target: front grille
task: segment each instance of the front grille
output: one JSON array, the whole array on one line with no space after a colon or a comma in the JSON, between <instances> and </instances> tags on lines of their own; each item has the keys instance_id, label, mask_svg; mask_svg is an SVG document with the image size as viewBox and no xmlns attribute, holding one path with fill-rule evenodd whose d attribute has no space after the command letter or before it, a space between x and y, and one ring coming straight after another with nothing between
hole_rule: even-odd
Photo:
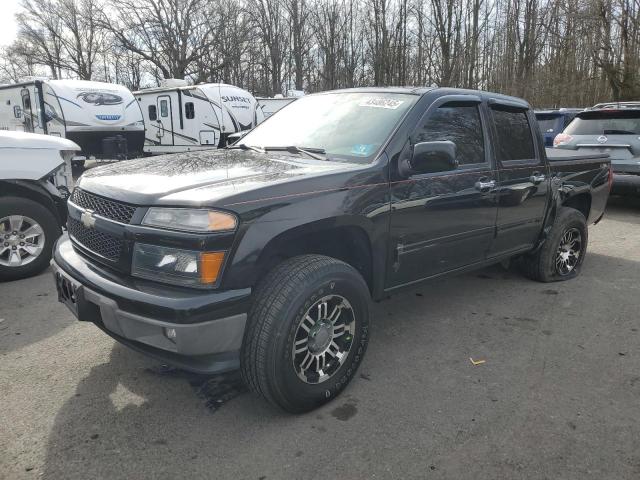
<instances>
[{"instance_id":1,"label":"front grille","mask_svg":"<svg viewBox=\"0 0 640 480\"><path fill-rule=\"evenodd\" d=\"M111 261L118 261L122 248L122 240L107 233L98 231L92 228L86 228L78 221L69 217L67 225L68 232L74 240L87 249Z\"/></svg>"},{"instance_id":2,"label":"front grille","mask_svg":"<svg viewBox=\"0 0 640 480\"><path fill-rule=\"evenodd\" d=\"M90 210L102 217L122 223L129 224L137 207L101 197L85 191L77 187L73 192L70 201L82 208Z\"/></svg>"}]
</instances>

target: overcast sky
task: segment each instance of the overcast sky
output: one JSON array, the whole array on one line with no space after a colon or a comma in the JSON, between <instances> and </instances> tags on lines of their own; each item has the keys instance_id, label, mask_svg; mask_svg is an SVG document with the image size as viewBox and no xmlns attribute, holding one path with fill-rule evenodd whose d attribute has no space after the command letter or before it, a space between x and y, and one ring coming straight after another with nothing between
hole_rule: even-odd
<instances>
[{"instance_id":1,"label":"overcast sky","mask_svg":"<svg viewBox=\"0 0 640 480\"><path fill-rule=\"evenodd\" d=\"M18 9L18 0L0 0L1 7L0 18L0 46L4 46L10 44L15 39L16 33L16 27L15 14Z\"/></svg>"}]
</instances>

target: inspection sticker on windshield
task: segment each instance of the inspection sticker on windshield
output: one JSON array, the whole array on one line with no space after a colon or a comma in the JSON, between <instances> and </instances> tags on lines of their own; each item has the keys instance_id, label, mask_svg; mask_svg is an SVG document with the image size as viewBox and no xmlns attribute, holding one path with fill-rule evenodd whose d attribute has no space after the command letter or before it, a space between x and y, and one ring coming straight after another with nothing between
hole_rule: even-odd
<instances>
[{"instance_id":1,"label":"inspection sticker on windshield","mask_svg":"<svg viewBox=\"0 0 640 480\"><path fill-rule=\"evenodd\" d=\"M390 109L397 109L405 100L400 100L382 97L371 97L363 100L358 106L365 107L381 108Z\"/></svg>"},{"instance_id":2,"label":"inspection sticker on windshield","mask_svg":"<svg viewBox=\"0 0 640 480\"><path fill-rule=\"evenodd\" d=\"M351 154L361 156L369 156L375 150L376 146L371 144L357 144L352 146L351 150Z\"/></svg>"}]
</instances>

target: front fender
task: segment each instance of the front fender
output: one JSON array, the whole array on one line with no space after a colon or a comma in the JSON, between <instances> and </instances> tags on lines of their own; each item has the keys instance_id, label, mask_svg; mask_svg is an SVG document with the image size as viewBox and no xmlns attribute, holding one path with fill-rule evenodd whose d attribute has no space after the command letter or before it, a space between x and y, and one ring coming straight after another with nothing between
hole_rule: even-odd
<instances>
[{"instance_id":1,"label":"front fender","mask_svg":"<svg viewBox=\"0 0 640 480\"><path fill-rule=\"evenodd\" d=\"M256 205L252 212L244 212L242 216L248 218L255 217L253 221L242 223L231 256L223 283L225 288L239 288L253 287L263 273L263 266L269 263L274 252L281 251L283 246L291 246L291 251L309 253L304 251L304 245L297 244L297 239L330 229L349 227L355 228L363 232L369 242L372 260L372 278L381 285L384 278L386 255L386 244L389 221L389 206L388 189L385 184L373 184L354 189L345 189L294 198L277 202L267 202Z\"/></svg>"}]
</instances>

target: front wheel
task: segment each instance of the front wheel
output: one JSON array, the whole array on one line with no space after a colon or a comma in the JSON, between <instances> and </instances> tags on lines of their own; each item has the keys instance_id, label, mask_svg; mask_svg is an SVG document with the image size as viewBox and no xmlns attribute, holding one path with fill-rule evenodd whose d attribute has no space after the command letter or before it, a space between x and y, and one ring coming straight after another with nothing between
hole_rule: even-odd
<instances>
[{"instance_id":1,"label":"front wheel","mask_svg":"<svg viewBox=\"0 0 640 480\"><path fill-rule=\"evenodd\" d=\"M562 281L573 278L579 274L582 265L587 252L588 230L584 215L575 209L564 207L560 209L547 239L539 250L533 254L522 257L520 263L523 272L527 277L544 282Z\"/></svg>"},{"instance_id":2,"label":"front wheel","mask_svg":"<svg viewBox=\"0 0 640 480\"><path fill-rule=\"evenodd\" d=\"M37 274L46 268L50 261L54 242L61 235L61 229L51 211L44 206L30 199L14 197L0 198L0 280L11 280L28 277Z\"/></svg>"},{"instance_id":3,"label":"front wheel","mask_svg":"<svg viewBox=\"0 0 640 480\"><path fill-rule=\"evenodd\" d=\"M369 337L369 293L366 283L355 269L342 261L319 255L303 255L288 260L275 267L258 285L249 317L242 351L241 364L242 376L249 388L280 408L293 413L309 411L329 401L340 393L352 378L365 353Z\"/></svg>"}]
</instances>

